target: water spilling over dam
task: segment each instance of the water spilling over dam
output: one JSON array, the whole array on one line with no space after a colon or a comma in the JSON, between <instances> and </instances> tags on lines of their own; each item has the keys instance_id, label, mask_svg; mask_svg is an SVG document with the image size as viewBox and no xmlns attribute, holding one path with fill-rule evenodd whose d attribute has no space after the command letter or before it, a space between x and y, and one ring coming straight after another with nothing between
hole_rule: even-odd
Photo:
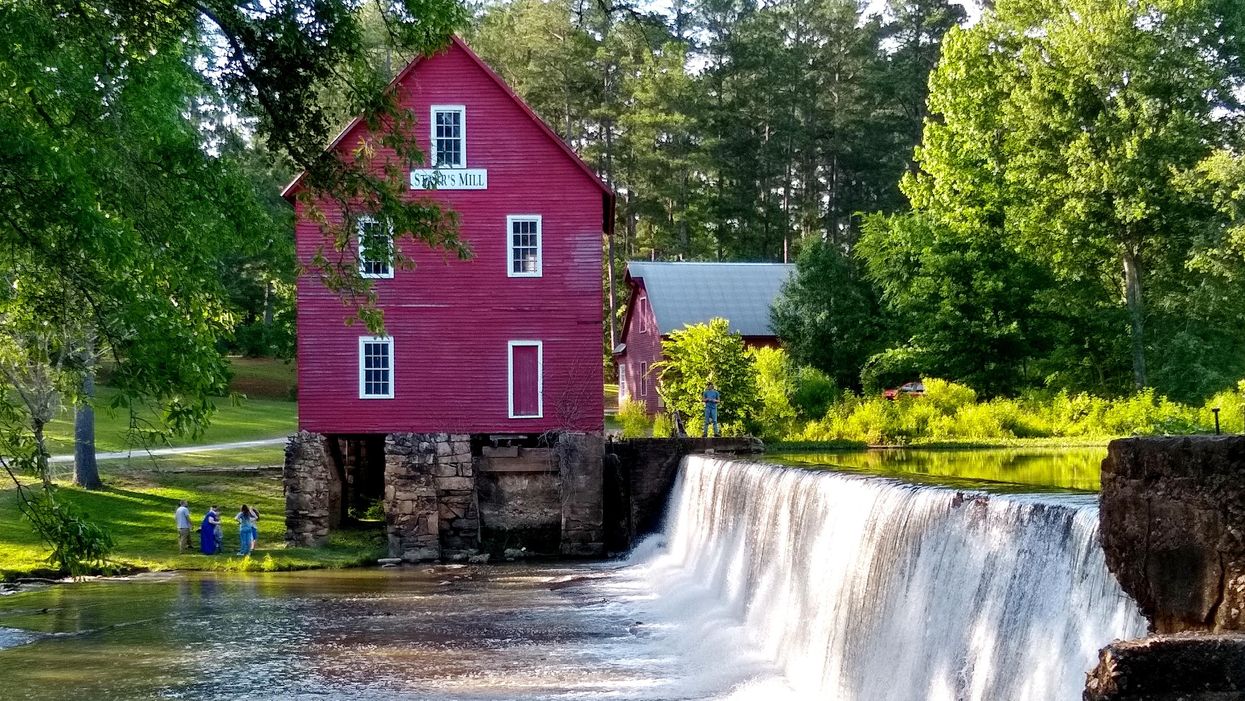
<instances>
[{"instance_id":1,"label":"water spilling over dam","mask_svg":"<svg viewBox=\"0 0 1245 701\"><path fill-rule=\"evenodd\" d=\"M628 575L654 586L653 613L707 655L729 655L742 644L776 663L797 697L848 701L897 700L1077 699L1099 648L1111 640L1143 634L1146 623L1106 569L1097 539L1097 508L1093 495L989 495L907 484L891 480L695 456L687 458L673 493L663 548L645 556ZM733 625L736 631L715 641L715 629Z\"/></svg>"},{"instance_id":2,"label":"water spilling over dam","mask_svg":"<svg viewBox=\"0 0 1245 701\"><path fill-rule=\"evenodd\" d=\"M38 700L72 697L210 699L241 695L264 698L426 701L520 699L560 700L903 701L1077 700L1098 649L1114 638L1138 636L1145 624L1105 568L1098 536L1094 494L990 495L871 476L692 456L680 468L663 534L642 543L626 562L406 566L402 568L254 574L175 573L52 587L0 597L0 696Z\"/></svg>"}]
</instances>

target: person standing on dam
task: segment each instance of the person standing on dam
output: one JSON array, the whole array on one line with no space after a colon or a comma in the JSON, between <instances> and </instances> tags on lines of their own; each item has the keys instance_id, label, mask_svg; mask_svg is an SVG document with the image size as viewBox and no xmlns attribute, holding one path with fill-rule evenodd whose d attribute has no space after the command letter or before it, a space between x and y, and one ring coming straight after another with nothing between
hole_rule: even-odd
<instances>
[{"instance_id":1,"label":"person standing on dam","mask_svg":"<svg viewBox=\"0 0 1245 701\"><path fill-rule=\"evenodd\" d=\"M718 420L718 405L720 401L720 393L715 389L712 380L707 385L702 397L704 404L704 419L702 431L702 437L707 437L711 421L712 423L714 437L720 437L720 428Z\"/></svg>"}]
</instances>

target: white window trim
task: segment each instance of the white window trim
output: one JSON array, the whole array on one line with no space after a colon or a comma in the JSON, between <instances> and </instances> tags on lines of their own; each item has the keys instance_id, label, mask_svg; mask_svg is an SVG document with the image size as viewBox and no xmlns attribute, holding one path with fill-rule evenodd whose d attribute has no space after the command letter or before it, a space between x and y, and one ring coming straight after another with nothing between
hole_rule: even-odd
<instances>
[{"instance_id":1,"label":"white window trim","mask_svg":"<svg viewBox=\"0 0 1245 701\"><path fill-rule=\"evenodd\" d=\"M359 265L359 273L362 278L375 279L390 279L394 277L395 262L393 255L388 262L388 272L380 274L364 272L366 259L363 232L364 224L375 224L379 221L374 217L365 215L357 218L356 223L356 240ZM389 227L390 246L391 252L394 247L392 226Z\"/></svg>"},{"instance_id":2,"label":"white window trim","mask_svg":"<svg viewBox=\"0 0 1245 701\"><path fill-rule=\"evenodd\" d=\"M507 353L508 377L507 399L508 403L508 419L543 419L543 342L534 340L512 340L508 342ZM537 347L538 371L538 406L536 415L516 415L514 405L514 384L513 351L515 347L533 347Z\"/></svg>"},{"instance_id":3,"label":"white window trim","mask_svg":"<svg viewBox=\"0 0 1245 701\"><path fill-rule=\"evenodd\" d=\"M640 396L647 399L649 387L649 364L646 362L640 362Z\"/></svg>"},{"instance_id":4,"label":"white window trim","mask_svg":"<svg viewBox=\"0 0 1245 701\"><path fill-rule=\"evenodd\" d=\"M621 402L628 399L627 368L627 363L623 362L618 364L618 401Z\"/></svg>"},{"instance_id":5,"label":"white window trim","mask_svg":"<svg viewBox=\"0 0 1245 701\"><path fill-rule=\"evenodd\" d=\"M433 168L466 169L468 164L467 147L467 135L465 105L430 105L430 143L429 147L430 157L430 164ZM460 117L460 151L462 159L461 164L453 166L438 166L436 116L437 112L458 112Z\"/></svg>"},{"instance_id":6,"label":"white window trim","mask_svg":"<svg viewBox=\"0 0 1245 701\"><path fill-rule=\"evenodd\" d=\"M357 363L358 361L358 376L359 380L358 391L359 399L393 399L396 380L395 357L393 341L392 337L373 336L360 336L359 341ZM364 356L364 349L366 343L384 343L388 346L389 364L389 392L383 395L379 394L367 394L365 390L366 386L366 370Z\"/></svg>"},{"instance_id":7,"label":"white window trim","mask_svg":"<svg viewBox=\"0 0 1245 701\"><path fill-rule=\"evenodd\" d=\"M507 277L538 278L543 276L543 216L538 214L521 214L519 215L508 215L506 222L507 252L506 257ZM529 221L534 220L536 224L537 243L536 248L536 272L514 272L514 237L513 226L516 221Z\"/></svg>"}]
</instances>

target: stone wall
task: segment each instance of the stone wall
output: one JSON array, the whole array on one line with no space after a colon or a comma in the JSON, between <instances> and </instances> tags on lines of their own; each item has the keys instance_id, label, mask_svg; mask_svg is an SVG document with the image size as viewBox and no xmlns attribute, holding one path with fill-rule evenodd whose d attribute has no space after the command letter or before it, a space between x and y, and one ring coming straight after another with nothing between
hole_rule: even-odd
<instances>
[{"instance_id":1,"label":"stone wall","mask_svg":"<svg viewBox=\"0 0 1245 701\"><path fill-rule=\"evenodd\" d=\"M554 461L553 451L548 447L483 446L476 467L482 531L482 548L495 555L521 550L526 554L554 556L559 553L561 536L561 507L559 466Z\"/></svg>"},{"instance_id":2,"label":"stone wall","mask_svg":"<svg viewBox=\"0 0 1245 701\"><path fill-rule=\"evenodd\" d=\"M694 451L744 455L763 451L756 439L648 439L606 443L597 434L565 433L499 440L465 434L435 433L393 433L385 437L383 447L384 508L390 555L410 561L463 560L485 549L496 554L516 553L571 557L600 557L609 552L624 553L637 538L659 530L681 458ZM358 484L378 469L367 456L379 449L380 436L335 436L301 433L290 439L284 475L287 499L287 542L296 545L323 545L340 509L344 479Z\"/></svg>"},{"instance_id":3,"label":"stone wall","mask_svg":"<svg viewBox=\"0 0 1245 701\"><path fill-rule=\"evenodd\" d=\"M1127 593L1134 597L1155 632L1245 630L1245 436L1137 438L1112 441L1102 469L1101 536L1108 565Z\"/></svg>"},{"instance_id":4,"label":"stone wall","mask_svg":"<svg viewBox=\"0 0 1245 701\"><path fill-rule=\"evenodd\" d=\"M476 498L470 440L468 434L434 434L394 433L387 436L385 446L385 507L390 556L410 561L419 561L455 558L478 549L480 525Z\"/></svg>"},{"instance_id":5,"label":"stone wall","mask_svg":"<svg viewBox=\"0 0 1245 701\"><path fill-rule=\"evenodd\" d=\"M283 470L286 504L286 543L297 546L320 546L326 543L331 524L335 499L340 502L340 485L324 435L300 431L288 439L285 449L285 461Z\"/></svg>"},{"instance_id":6,"label":"stone wall","mask_svg":"<svg viewBox=\"0 0 1245 701\"><path fill-rule=\"evenodd\" d=\"M589 434L563 434L557 442L554 454L558 465L561 485L560 554L567 557L600 557L605 555L603 510L604 494L603 462L604 456L604 442L601 436Z\"/></svg>"},{"instance_id":7,"label":"stone wall","mask_svg":"<svg viewBox=\"0 0 1245 701\"><path fill-rule=\"evenodd\" d=\"M605 489L604 520L607 525L606 539L612 552L625 551L641 537L660 531L679 465L683 457L692 453L711 452L729 455L761 454L765 448L758 438L691 438L685 437L636 439L609 442L605 447L606 461L603 472L608 485Z\"/></svg>"}]
</instances>

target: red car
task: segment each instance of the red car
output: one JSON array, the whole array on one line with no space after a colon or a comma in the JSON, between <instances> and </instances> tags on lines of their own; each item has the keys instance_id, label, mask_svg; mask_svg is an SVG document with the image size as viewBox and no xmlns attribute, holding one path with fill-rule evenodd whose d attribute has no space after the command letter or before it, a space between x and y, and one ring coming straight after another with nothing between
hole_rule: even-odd
<instances>
[{"instance_id":1,"label":"red car","mask_svg":"<svg viewBox=\"0 0 1245 701\"><path fill-rule=\"evenodd\" d=\"M884 389L883 393L883 397L888 400L894 400L901 397L917 397L924 396L925 392L925 387L923 383L919 382L910 382L895 388Z\"/></svg>"}]
</instances>

